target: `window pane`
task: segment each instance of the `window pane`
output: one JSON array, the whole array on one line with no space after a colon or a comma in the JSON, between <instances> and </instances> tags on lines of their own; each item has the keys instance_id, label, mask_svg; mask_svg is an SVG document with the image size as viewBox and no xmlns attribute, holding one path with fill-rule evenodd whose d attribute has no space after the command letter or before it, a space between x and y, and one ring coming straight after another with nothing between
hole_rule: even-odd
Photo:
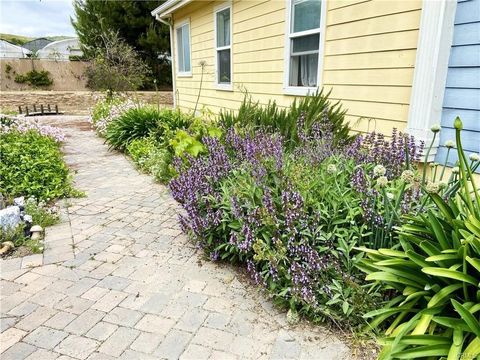
<instances>
[{"instance_id":1,"label":"window pane","mask_svg":"<svg viewBox=\"0 0 480 360\"><path fill-rule=\"evenodd\" d=\"M217 47L230 46L230 8L221 11L216 14L217 24Z\"/></svg>"},{"instance_id":2,"label":"window pane","mask_svg":"<svg viewBox=\"0 0 480 360\"><path fill-rule=\"evenodd\" d=\"M313 29L320 28L320 18L321 0L305 0L303 1L293 1L293 32L298 32Z\"/></svg>"},{"instance_id":3,"label":"window pane","mask_svg":"<svg viewBox=\"0 0 480 360\"><path fill-rule=\"evenodd\" d=\"M182 33L183 41L184 65L184 71L187 72L191 71L190 58L190 42L189 25L187 24L182 27L183 29Z\"/></svg>"},{"instance_id":4,"label":"window pane","mask_svg":"<svg viewBox=\"0 0 480 360\"><path fill-rule=\"evenodd\" d=\"M304 36L292 39L292 54L309 51L318 51L319 49L319 34L314 34L312 35Z\"/></svg>"},{"instance_id":5,"label":"window pane","mask_svg":"<svg viewBox=\"0 0 480 360\"><path fill-rule=\"evenodd\" d=\"M222 50L217 52L218 70L218 83L228 83L228 85L231 81L231 72L230 67L231 69L230 56L230 49L226 49L228 50Z\"/></svg>"},{"instance_id":6,"label":"window pane","mask_svg":"<svg viewBox=\"0 0 480 360\"><path fill-rule=\"evenodd\" d=\"M302 86L315 87L317 86L318 68L318 54L308 54L310 55L292 56L290 59L290 73L289 86Z\"/></svg>"},{"instance_id":7,"label":"window pane","mask_svg":"<svg viewBox=\"0 0 480 360\"><path fill-rule=\"evenodd\" d=\"M178 65L178 72L182 72L186 71L184 69L183 42L182 27L181 27L179 28L178 28L176 33L177 35L177 45Z\"/></svg>"}]
</instances>

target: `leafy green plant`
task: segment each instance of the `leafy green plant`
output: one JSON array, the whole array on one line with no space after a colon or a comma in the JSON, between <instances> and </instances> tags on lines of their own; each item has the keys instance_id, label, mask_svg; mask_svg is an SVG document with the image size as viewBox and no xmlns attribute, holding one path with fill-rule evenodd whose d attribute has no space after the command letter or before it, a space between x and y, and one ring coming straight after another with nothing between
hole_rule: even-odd
<instances>
[{"instance_id":1,"label":"leafy green plant","mask_svg":"<svg viewBox=\"0 0 480 360\"><path fill-rule=\"evenodd\" d=\"M31 70L25 74L16 74L14 81L18 83L25 83L31 86L36 87L47 87L53 84L53 80L52 80L48 71L44 70L39 71L35 70Z\"/></svg>"},{"instance_id":2,"label":"leafy green plant","mask_svg":"<svg viewBox=\"0 0 480 360\"><path fill-rule=\"evenodd\" d=\"M63 160L59 144L49 137L40 134L33 130L25 132L12 131L7 133L0 133L0 151L1 155L0 170L0 191L7 196L16 196L23 195L27 197L34 196L40 200L49 200L76 194L72 186L68 168Z\"/></svg>"},{"instance_id":3,"label":"leafy green plant","mask_svg":"<svg viewBox=\"0 0 480 360\"><path fill-rule=\"evenodd\" d=\"M124 150L128 144L132 140L148 136L152 130L156 128L161 118L161 113L156 108L150 107L139 107L130 109L123 113L117 118L107 125L106 140L112 148Z\"/></svg>"},{"instance_id":4,"label":"leafy green plant","mask_svg":"<svg viewBox=\"0 0 480 360\"><path fill-rule=\"evenodd\" d=\"M126 150L136 165L142 170L154 176L156 180L165 183L175 175L175 171L171 165L173 158L169 150L159 145L152 135L151 137L135 139L128 144Z\"/></svg>"},{"instance_id":5,"label":"leafy green plant","mask_svg":"<svg viewBox=\"0 0 480 360\"><path fill-rule=\"evenodd\" d=\"M25 213L32 216L32 224L41 226L44 228L51 226L59 222L59 216L56 207L52 206L48 206L44 201L37 202L35 198L31 197L25 201Z\"/></svg>"},{"instance_id":6,"label":"leafy green plant","mask_svg":"<svg viewBox=\"0 0 480 360\"><path fill-rule=\"evenodd\" d=\"M390 290L395 296L382 308L368 313L364 316L373 319L369 325L376 327L386 324L386 337L382 341L384 348L379 359L411 359L420 358L456 360L460 358L476 359L480 354L480 323L477 318L480 307L479 287L480 259L480 191L476 186L471 167L468 163L462 148L460 134L462 127L461 119L457 118L454 123L458 153L460 162L459 167L460 186L455 196L446 201L436 193L428 194L435 206L424 214L406 216L406 223L399 229L400 245L399 249L383 249L375 250L360 248L368 257L358 266L367 273L367 280L381 283L386 290Z\"/></svg>"},{"instance_id":7,"label":"leafy green plant","mask_svg":"<svg viewBox=\"0 0 480 360\"><path fill-rule=\"evenodd\" d=\"M272 131L277 131L283 136L288 147L295 147L299 141L299 132L307 131L307 135L312 129L314 124L323 118L327 118L332 128L332 132L336 140L341 141L349 141L352 137L349 133L349 126L345 121L345 116L346 110L343 110L339 102L333 103L329 100L330 92L326 93L322 90L312 95L304 97L299 101L295 100L289 108L283 108L277 105L275 101L269 101L267 105L263 106L258 102L254 102L250 96L246 95L238 111L239 112L227 111L220 112L220 123L227 128L234 126L239 128L246 127L255 128L260 127ZM300 125L302 129L298 128L299 124L298 120L302 114L303 121Z\"/></svg>"}]
</instances>

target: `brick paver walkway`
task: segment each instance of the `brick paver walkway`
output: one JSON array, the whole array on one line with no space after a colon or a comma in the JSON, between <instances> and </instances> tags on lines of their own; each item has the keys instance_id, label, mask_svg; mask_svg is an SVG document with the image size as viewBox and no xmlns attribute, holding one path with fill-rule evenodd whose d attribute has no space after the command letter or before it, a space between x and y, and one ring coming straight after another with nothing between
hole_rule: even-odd
<instances>
[{"instance_id":1,"label":"brick paver walkway","mask_svg":"<svg viewBox=\"0 0 480 360\"><path fill-rule=\"evenodd\" d=\"M69 136L65 146L66 160L76 172L75 181L78 188L86 191L87 197L70 200L61 224L47 229L45 254L21 259L1 260L1 324L0 345L1 359L168 359L348 359L350 351L343 343L320 327L312 327L302 324L292 327L287 324L285 314L273 308L270 302L232 268L205 261L180 231L176 218L178 208L165 187L154 183L149 176L139 174L125 157L109 150L80 117L63 117L56 120L64 125Z\"/></svg>"}]
</instances>

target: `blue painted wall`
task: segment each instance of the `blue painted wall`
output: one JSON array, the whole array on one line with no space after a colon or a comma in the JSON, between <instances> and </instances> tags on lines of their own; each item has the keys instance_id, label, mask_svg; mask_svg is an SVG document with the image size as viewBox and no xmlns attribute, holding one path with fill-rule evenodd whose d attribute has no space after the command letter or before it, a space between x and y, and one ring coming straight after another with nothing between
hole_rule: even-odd
<instances>
[{"instance_id":1,"label":"blue painted wall","mask_svg":"<svg viewBox=\"0 0 480 360\"><path fill-rule=\"evenodd\" d=\"M436 158L437 163L443 164L445 160L446 150L443 146L446 140L455 140L455 133L453 127L453 122L456 116L460 116L464 125L464 130L462 134L462 143L467 154L480 152L480 0L459 0L457 4L453 40L449 60L449 66L445 91L441 123L442 127L440 139L440 146ZM458 159L455 151L450 151L449 165L453 165Z\"/></svg>"}]
</instances>

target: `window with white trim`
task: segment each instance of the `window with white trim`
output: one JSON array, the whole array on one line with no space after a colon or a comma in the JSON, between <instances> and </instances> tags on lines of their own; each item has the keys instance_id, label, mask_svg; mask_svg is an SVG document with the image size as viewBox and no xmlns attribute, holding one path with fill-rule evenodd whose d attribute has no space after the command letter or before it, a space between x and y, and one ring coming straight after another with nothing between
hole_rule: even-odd
<instances>
[{"instance_id":1,"label":"window with white trim","mask_svg":"<svg viewBox=\"0 0 480 360\"><path fill-rule=\"evenodd\" d=\"M231 31L231 5L220 9L215 12L215 41L216 63L216 81L217 85L229 87L231 86L232 74L232 68L231 39L232 36Z\"/></svg>"},{"instance_id":2,"label":"window with white trim","mask_svg":"<svg viewBox=\"0 0 480 360\"><path fill-rule=\"evenodd\" d=\"M177 50L177 70L179 74L191 74L191 69L190 46L190 27L188 22L176 28Z\"/></svg>"},{"instance_id":3,"label":"window with white trim","mask_svg":"<svg viewBox=\"0 0 480 360\"><path fill-rule=\"evenodd\" d=\"M287 66L288 76L285 84L289 87L306 87L313 88L319 86L319 61L321 13L322 4L320 0L290 0L290 24L287 36L288 59Z\"/></svg>"}]
</instances>

